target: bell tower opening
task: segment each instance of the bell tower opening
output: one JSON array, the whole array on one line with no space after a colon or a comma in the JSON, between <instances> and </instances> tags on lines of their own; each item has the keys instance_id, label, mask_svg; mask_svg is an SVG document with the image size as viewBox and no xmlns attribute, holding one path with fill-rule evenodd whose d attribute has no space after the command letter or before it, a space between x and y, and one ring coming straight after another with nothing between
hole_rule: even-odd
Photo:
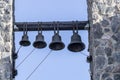
<instances>
[{"instance_id":1,"label":"bell tower opening","mask_svg":"<svg viewBox=\"0 0 120 80\"><path fill-rule=\"evenodd\" d=\"M90 74L89 67L89 63L86 62L87 57L89 56L88 47L88 31L86 30L78 30L78 35L80 35L80 37L78 36L77 38L81 38L81 43L83 43L86 45L80 44L83 47L80 49L76 49L76 47L73 51L69 51L67 46L71 43L71 36L74 35L73 30L69 31L68 30L64 31L60 30L59 33L59 37L60 35L61 39L62 40L58 39L63 42L62 47L58 47L50 46L53 48L56 50L56 49L60 48L60 49L64 47L65 48L59 51L55 51L53 50L47 58L32 75L30 75L35 69L37 66L45 57L49 52L51 50L49 47L50 42L51 44L52 36L56 34L54 34L54 30L48 31L42 31L42 35L44 35L44 40L46 41L46 45L45 48L41 49L37 49L33 47L33 44L35 40L35 38L38 33L38 31L27 31L25 25L25 29L24 31L26 31L30 41L31 45L27 47L21 47L19 43L23 34L23 31L17 31L15 33L15 43L16 51L20 50L19 51L18 53L18 57L16 60L15 64L17 71L18 69L18 75L14 78L17 80L23 80L21 79L28 80L36 80L40 79L45 80L51 79L49 80L80 80L78 79L86 80L90 80ZM16 0L15 3L15 22L55 22L80 21L88 21L87 8L87 4L86 0L70 0L72 1L66 0L45 0L41 1L37 0L30 0L32 1L26 0ZM39 48L36 43L34 46ZM70 46L70 50L72 50L73 45L71 48ZM26 44L22 43L24 44L22 45L28 45ZM79 51L80 52L75 52L75 51Z\"/></svg>"}]
</instances>

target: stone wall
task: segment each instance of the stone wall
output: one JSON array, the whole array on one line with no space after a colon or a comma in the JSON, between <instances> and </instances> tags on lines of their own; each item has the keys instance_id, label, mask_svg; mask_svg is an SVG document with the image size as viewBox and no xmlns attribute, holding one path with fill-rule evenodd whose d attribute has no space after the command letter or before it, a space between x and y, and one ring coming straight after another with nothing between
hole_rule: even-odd
<instances>
[{"instance_id":1,"label":"stone wall","mask_svg":"<svg viewBox=\"0 0 120 80\"><path fill-rule=\"evenodd\" d=\"M13 5L13 0L0 0L0 80L12 80L12 58L11 58L13 46L13 7L12 3Z\"/></svg>"},{"instance_id":2,"label":"stone wall","mask_svg":"<svg viewBox=\"0 0 120 80\"><path fill-rule=\"evenodd\" d=\"M93 60L92 61L90 65L91 70L91 74L92 80L120 80L120 0L87 0L88 2L88 15L90 23L89 40L89 50ZM13 0L0 0L0 80L13 80L12 71L12 64L13 66L11 55L12 55L13 45L13 15Z\"/></svg>"},{"instance_id":3,"label":"stone wall","mask_svg":"<svg viewBox=\"0 0 120 80\"><path fill-rule=\"evenodd\" d=\"M91 63L91 74L92 80L120 80L120 0L87 0L88 2L88 15L90 23L89 40L89 47L90 55L91 53L93 59Z\"/></svg>"}]
</instances>

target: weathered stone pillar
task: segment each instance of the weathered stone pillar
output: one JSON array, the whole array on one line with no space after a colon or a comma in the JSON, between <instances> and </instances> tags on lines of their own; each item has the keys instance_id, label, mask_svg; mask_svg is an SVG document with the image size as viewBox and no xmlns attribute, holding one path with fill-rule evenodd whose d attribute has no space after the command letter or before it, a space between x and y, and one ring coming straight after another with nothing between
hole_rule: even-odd
<instances>
[{"instance_id":1,"label":"weathered stone pillar","mask_svg":"<svg viewBox=\"0 0 120 80\"><path fill-rule=\"evenodd\" d=\"M11 58L13 47L12 49L13 45L13 0L0 0L0 80L12 80L12 58Z\"/></svg>"},{"instance_id":2,"label":"weathered stone pillar","mask_svg":"<svg viewBox=\"0 0 120 80\"><path fill-rule=\"evenodd\" d=\"M93 60L91 63L91 72L93 80L120 80L120 0L87 0L88 2L88 12L90 24L90 28L89 45L90 46L89 49L91 56L92 54Z\"/></svg>"}]
</instances>

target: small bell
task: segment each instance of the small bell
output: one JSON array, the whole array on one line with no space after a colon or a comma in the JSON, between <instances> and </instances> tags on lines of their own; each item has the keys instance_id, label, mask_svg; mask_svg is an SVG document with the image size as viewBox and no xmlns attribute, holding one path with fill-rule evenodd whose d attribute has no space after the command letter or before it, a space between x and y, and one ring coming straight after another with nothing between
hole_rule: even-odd
<instances>
[{"instance_id":1,"label":"small bell","mask_svg":"<svg viewBox=\"0 0 120 80\"><path fill-rule=\"evenodd\" d=\"M62 50L65 46L63 42L61 40L61 36L57 33L53 35L55 36L52 37L52 41L49 46L50 49L55 50Z\"/></svg>"},{"instance_id":2,"label":"small bell","mask_svg":"<svg viewBox=\"0 0 120 80\"><path fill-rule=\"evenodd\" d=\"M47 46L46 42L44 40L44 36L42 34L42 28L38 22L38 26L40 26L41 30L40 32L38 27L38 35L36 36L36 40L33 44L34 47L39 49L44 48ZM42 23L41 22L41 24L42 24Z\"/></svg>"},{"instance_id":3,"label":"small bell","mask_svg":"<svg viewBox=\"0 0 120 80\"><path fill-rule=\"evenodd\" d=\"M19 42L21 46L29 46L31 44L29 40L28 39L27 33L26 35L25 33L22 37L22 40Z\"/></svg>"},{"instance_id":4,"label":"small bell","mask_svg":"<svg viewBox=\"0 0 120 80\"><path fill-rule=\"evenodd\" d=\"M19 43L20 45L26 47L24 46L29 46L31 44L28 37L27 33L27 24L25 24L25 28L26 30L24 30L23 34L22 39Z\"/></svg>"},{"instance_id":5,"label":"small bell","mask_svg":"<svg viewBox=\"0 0 120 80\"><path fill-rule=\"evenodd\" d=\"M37 37L36 35L36 40L33 44L33 45L35 48L39 48L40 49L41 48L45 48L47 45L45 41L44 40L44 35L43 37L42 33L38 33Z\"/></svg>"},{"instance_id":6,"label":"small bell","mask_svg":"<svg viewBox=\"0 0 120 80\"><path fill-rule=\"evenodd\" d=\"M61 39L61 36L59 34L59 30L57 26L57 33L55 30L55 26L54 28L54 34L52 38L52 42L50 43L49 48L53 50L62 50L65 46Z\"/></svg>"},{"instance_id":7,"label":"small bell","mask_svg":"<svg viewBox=\"0 0 120 80\"><path fill-rule=\"evenodd\" d=\"M21 39L20 44L22 46L29 46L31 44L29 40L28 39L27 33L26 35L25 33L22 37L22 41Z\"/></svg>"}]
</instances>

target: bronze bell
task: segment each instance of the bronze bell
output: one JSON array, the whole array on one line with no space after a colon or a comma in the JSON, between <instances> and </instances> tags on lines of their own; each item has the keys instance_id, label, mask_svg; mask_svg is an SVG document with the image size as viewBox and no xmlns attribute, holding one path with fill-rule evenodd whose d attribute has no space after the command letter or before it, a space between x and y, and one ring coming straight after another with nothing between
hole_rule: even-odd
<instances>
[{"instance_id":1,"label":"bronze bell","mask_svg":"<svg viewBox=\"0 0 120 80\"><path fill-rule=\"evenodd\" d=\"M61 39L61 36L57 33L56 32L52 38L52 41L49 46L50 49L55 50L62 50L65 46Z\"/></svg>"},{"instance_id":2,"label":"bronze bell","mask_svg":"<svg viewBox=\"0 0 120 80\"><path fill-rule=\"evenodd\" d=\"M73 52L77 52L81 51L85 49L85 45L81 40L81 38L79 34L77 33L73 33L73 35L71 37L71 41L69 45L68 44L68 49Z\"/></svg>"},{"instance_id":3,"label":"bronze bell","mask_svg":"<svg viewBox=\"0 0 120 80\"><path fill-rule=\"evenodd\" d=\"M41 48L45 48L47 45L45 41L44 40L44 35L43 37L42 33L38 33L37 37L36 35L36 40L33 44L33 45L35 48L39 48L40 49Z\"/></svg>"},{"instance_id":4,"label":"bronze bell","mask_svg":"<svg viewBox=\"0 0 120 80\"><path fill-rule=\"evenodd\" d=\"M23 34L22 39L19 43L21 46L29 46L31 44L27 35L27 33L25 34L24 32L24 36Z\"/></svg>"}]
</instances>

